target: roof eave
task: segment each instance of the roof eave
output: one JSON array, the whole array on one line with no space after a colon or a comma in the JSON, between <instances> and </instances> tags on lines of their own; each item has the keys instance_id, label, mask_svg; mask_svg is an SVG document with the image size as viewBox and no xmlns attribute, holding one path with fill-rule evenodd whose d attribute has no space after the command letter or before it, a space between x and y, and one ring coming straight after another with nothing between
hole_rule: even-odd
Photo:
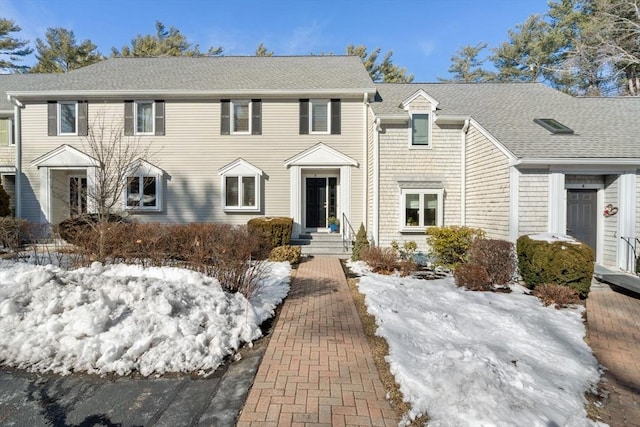
<instances>
[{"instance_id":1,"label":"roof eave","mask_svg":"<svg viewBox=\"0 0 640 427\"><path fill-rule=\"evenodd\" d=\"M544 165L553 166L558 165L595 166L599 165L616 166L625 166L640 167L640 158L575 158L560 157L556 158L520 158L511 163L516 166L526 167L529 166L535 167Z\"/></svg>"},{"instance_id":2,"label":"roof eave","mask_svg":"<svg viewBox=\"0 0 640 427\"><path fill-rule=\"evenodd\" d=\"M73 90L21 91L10 91L6 94L14 99L27 100L52 99L75 99L80 98L115 99L143 97L186 98L212 98L246 96L292 97L290 96L303 97L323 96L328 97L354 97L361 98L366 94L371 94L376 88L370 87L368 88L340 88L306 89L236 89L214 90Z\"/></svg>"}]
</instances>

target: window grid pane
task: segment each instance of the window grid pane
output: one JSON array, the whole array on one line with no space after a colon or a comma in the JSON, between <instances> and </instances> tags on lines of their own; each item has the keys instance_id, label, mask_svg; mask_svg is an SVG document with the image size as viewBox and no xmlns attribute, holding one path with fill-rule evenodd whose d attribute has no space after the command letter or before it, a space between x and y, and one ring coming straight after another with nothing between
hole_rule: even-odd
<instances>
[{"instance_id":1,"label":"window grid pane","mask_svg":"<svg viewBox=\"0 0 640 427\"><path fill-rule=\"evenodd\" d=\"M137 129L136 127L138 133L153 133L153 102L138 102L137 105Z\"/></svg>"},{"instance_id":2,"label":"window grid pane","mask_svg":"<svg viewBox=\"0 0 640 427\"><path fill-rule=\"evenodd\" d=\"M135 207L139 206L141 197L140 192L140 181L138 177L128 177L127 196L127 207Z\"/></svg>"},{"instance_id":3,"label":"window grid pane","mask_svg":"<svg viewBox=\"0 0 640 427\"><path fill-rule=\"evenodd\" d=\"M419 216L420 210L420 194L406 194L405 201L405 226L416 226L420 225L420 220Z\"/></svg>"},{"instance_id":4,"label":"window grid pane","mask_svg":"<svg viewBox=\"0 0 640 427\"><path fill-rule=\"evenodd\" d=\"M156 189L156 177L143 177L143 187L142 191L143 195L142 202L142 206L149 207L155 207L157 198Z\"/></svg>"},{"instance_id":5,"label":"window grid pane","mask_svg":"<svg viewBox=\"0 0 640 427\"><path fill-rule=\"evenodd\" d=\"M424 194L424 213L423 211L424 226L437 226L437 214L438 196L435 194Z\"/></svg>"},{"instance_id":6,"label":"window grid pane","mask_svg":"<svg viewBox=\"0 0 640 427\"><path fill-rule=\"evenodd\" d=\"M226 177L225 180L226 185L225 204L228 207L235 207L239 206L239 182L238 177Z\"/></svg>"},{"instance_id":7,"label":"window grid pane","mask_svg":"<svg viewBox=\"0 0 640 427\"><path fill-rule=\"evenodd\" d=\"M233 131L236 132L249 132L249 101L233 101L233 118L234 116Z\"/></svg>"},{"instance_id":8,"label":"window grid pane","mask_svg":"<svg viewBox=\"0 0 640 427\"><path fill-rule=\"evenodd\" d=\"M76 133L76 103L60 103L60 133Z\"/></svg>"},{"instance_id":9,"label":"window grid pane","mask_svg":"<svg viewBox=\"0 0 640 427\"><path fill-rule=\"evenodd\" d=\"M429 118L428 114L414 114L412 117L412 145L429 145L428 135L429 123Z\"/></svg>"},{"instance_id":10,"label":"window grid pane","mask_svg":"<svg viewBox=\"0 0 640 427\"><path fill-rule=\"evenodd\" d=\"M311 128L312 132L328 132L328 105L327 101L323 100L319 100L315 101L310 101L312 111L311 112Z\"/></svg>"},{"instance_id":11,"label":"window grid pane","mask_svg":"<svg viewBox=\"0 0 640 427\"><path fill-rule=\"evenodd\" d=\"M242 207L254 207L256 204L256 192L255 177L251 176L243 176L242 179L242 201L243 199Z\"/></svg>"}]
</instances>

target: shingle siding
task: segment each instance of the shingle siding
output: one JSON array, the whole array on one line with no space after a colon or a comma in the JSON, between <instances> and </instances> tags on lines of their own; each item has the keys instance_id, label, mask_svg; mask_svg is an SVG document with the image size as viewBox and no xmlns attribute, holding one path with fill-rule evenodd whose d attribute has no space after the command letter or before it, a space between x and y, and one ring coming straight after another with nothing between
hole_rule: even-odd
<instances>
[{"instance_id":1,"label":"shingle siding","mask_svg":"<svg viewBox=\"0 0 640 427\"><path fill-rule=\"evenodd\" d=\"M519 182L518 200L519 206L518 236L522 235L542 233L548 231L548 197L549 183L548 170L532 170L526 169L521 171Z\"/></svg>"},{"instance_id":2,"label":"shingle siding","mask_svg":"<svg viewBox=\"0 0 640 427\"><path fill-rule=\"evenodd\" d=\"M466 147L467 152L466 181L466 225L483 229L487 232L487 237L497 239L509 239L509 197L510 175L508 159L498 148L476 129L472 127L468 132Z\"/></svg>"}]
</instances>

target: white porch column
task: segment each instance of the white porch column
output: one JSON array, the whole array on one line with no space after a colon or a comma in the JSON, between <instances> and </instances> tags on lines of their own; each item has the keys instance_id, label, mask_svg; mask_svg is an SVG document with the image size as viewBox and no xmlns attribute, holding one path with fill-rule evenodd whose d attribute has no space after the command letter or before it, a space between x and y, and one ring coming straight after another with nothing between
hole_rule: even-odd
<instances>
[{"instance_id":1,"label":"white porch column","mask_svg":"<svg viewBox=\"0 0 640 427\"><path fill-rule=\"evenodd\" d=\"M39 169L40 179L40 192L41 214L41 223L45 224L50 222L51 210L51 193L50 168L46 167L42 167Z\"/></svg>"},{"instance_id":2,"label":"white porch column","mask_svg":"<svg viewBox=\"0 0 640 427\"><path fill-rule=\"evenodd\" d=\"M518 237L519 231L519 189L520 171L514 166L510 166L510 185L509 214L509 237L510 241L515 243Z\"/></svg>"},{"instance_id":3,"label":"white porch column","mask_svg":"<svg viewBox=\"0 0 640 427\"><path fill-rule=\"evenodd\" d=\"M351 215L350 217L351 207L351 166L340 166L340 197L339 206L342 212L349 221L351 221ZM352 224L352 227L356 227L360 225L356 225Z\"/></svg>"},{"instance_id":4,"label":"white porch column","mask_svg":"<svg viewBox=\"0 0 640 427\"><path fill-rule=\"evenodd\" d=\"M565 178L565 173L553 172L549 174L549 182L548 225L548 232L562 234L566 234L566 201Z\"/></svg>"},{"instance_id":5,"label":"white porch column","mask_svg":"<svg viewBox=\"0 0 640 427\"><path fill-rule=\"evenodd\" d=\"M636 202L637 198L636 193L636 173L622 173L619 178L619 182L617 230L618 241L617 244L617 265L621 270L635 272L635 262L633 249L623 238L629 241L631 245L635 245L636 231Z\"/></svg>"},{"instance_id":6,"label":"white porch column","mask_svg":"<svg viewBox=\"0 0 640 427\"><path fill-rule=\"evenodd\" d=\"M293 219L293 223L292 238L298 238L301 231L302 213L301 192L302 194L301 183L301 166L292 165L290 168L290 214Z\"/></svg>"}]
</instances>

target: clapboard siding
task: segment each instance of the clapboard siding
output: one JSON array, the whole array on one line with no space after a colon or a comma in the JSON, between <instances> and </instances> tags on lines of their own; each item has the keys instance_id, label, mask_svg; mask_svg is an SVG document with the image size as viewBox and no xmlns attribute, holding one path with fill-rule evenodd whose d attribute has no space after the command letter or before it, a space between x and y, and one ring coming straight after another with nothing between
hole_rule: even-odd
<instances>
[{"instance_id":1,"label":"clapboard siding","mask_svg":"<svg viewBox=\"0 0 640 427\"><path fill-rule=\"evenodd\" d=\"M518 235L535 234L546 232L548 229L548 193L549 189L548 170L530 170L526 169L521 171L519 181L518 203L519 203L519 223Z\"/></svg>"},{"instance_id":2,"label":"clapboard siding","mask_svg":"<svg viewBox=\"0 0 640 427\"><path fill-rule=\"evenodd\" d=\"M132 137L149 146L151 154L146 160L166 172L163 212L154 213L135 213L138 219L144 221L179 222L208 221L240 224L259 214L225 213L222 208L221 179L217 171L240 157L264 172L261 214L272 216L290 216L290 173L284 164L285 160L321 142L356 160L360 166L353 168L351 176L352 194L351 203L352 223L359 224L362 220L362 196L364 188L362 167L366 166L363 151L364 132L362 100L342 100L342 131L340 135L321 134L299 135L299 100L276 100L262 99L262 135L220 135L220 100L184 101L168 100L165 104L165 135ZM35 221L41 218L39 201L40 187L38 170L29 165L31 161L63 144L69 144L82 150L83 138L75 136L47 136L46 103L27 104L23 112L23 168L31 191L26 191L22 216ZM123 124L124 102L89 102L89 124L102 117L118 126Z\"/></svg>"},{"instance_id":3,"label":"clapboard siding","mask_svg":"<svg viewBox=\"0 0 640 427\"><path fill-rule=\"evenodd\" d=\"M510 176L508 159L500 150L476 129L471 127L467 136L466 211L466 225L485 230L488 238L503 239L509 239L509 184Z\"/></svg>"}]
</instances>

